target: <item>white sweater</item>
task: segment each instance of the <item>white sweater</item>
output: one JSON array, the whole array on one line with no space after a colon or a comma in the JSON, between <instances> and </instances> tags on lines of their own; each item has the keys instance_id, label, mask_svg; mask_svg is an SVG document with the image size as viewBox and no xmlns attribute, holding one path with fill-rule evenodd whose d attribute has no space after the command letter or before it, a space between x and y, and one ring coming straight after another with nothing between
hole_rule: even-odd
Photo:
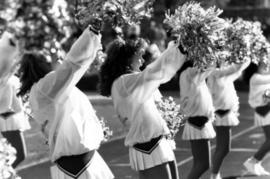
<instances>
[{"instance_id":1,"label":"white sweater","mask_svg":"<svg viewBox=\"0 0 270 179\"><path fill-rule=\"evenodd\" d=\"M51 158L52 162L62 156L77 155L98 148L103 137L103 132L101 126L93 108L86 95L77 88L75 86L94 59L97 51L101 47L100 36L98 36L86 29L75 43L74 43L65 60L55 71L51 72L34 84L30 92L30 106L33 112L33 116L38 122L42 123L47 120L49 121L46 131L48 134Z\"/></svg>"},{"instance_id":2,"label":"white sweater","mask_svg":"<svg viewBox=\"0 0 270 179\"><path fill-rule=\"evenodd\" d=\"M189 68L182 72L180 76L180 103L183 110L186 115L191 117L194 116L205 116L211 119L214 117L214 110L212 98L209 90L206 84L205 80L212 72L213 71L198 72L198 69L194 68Z\"/></svg>"},{"instance_id":3,"label":"white sweater","mask_svg":"<svg viewBox=\"0 0 270 179\"><path fill-rule=\"evenodd\" d=\"M263 99L263 94L264 96L265 91L270 89L270 75L268 74L260 74L256 73L251 77L250 81L249 98L248 103L249 101L250 106L254 108L260 106L265 105L265 103Z\"/></svg>"},{"instance_id":4,"label":"white sweater","mask_svg":"<svg viewBox=\"0 0 270 179\"><path fill-rule=\"evenodd\" d=\"M158 94L158 88L160 84L168 82L172 78L176 72L182 65L185 59L185 58L180 52L176 43L175 45L163 52L159 58L148 66L144 71L135 73L127 74L121 76L114 81L112 88L112 97L114 106L116 111L122 120L123 124L125 124L129 129L128 133L125 140L125 146L132 146L136 143L146 142L153 138L160 136L160 135L169 133L166 123L162 118L155 104L155 99Z\"/></svg>"}]
</instances>

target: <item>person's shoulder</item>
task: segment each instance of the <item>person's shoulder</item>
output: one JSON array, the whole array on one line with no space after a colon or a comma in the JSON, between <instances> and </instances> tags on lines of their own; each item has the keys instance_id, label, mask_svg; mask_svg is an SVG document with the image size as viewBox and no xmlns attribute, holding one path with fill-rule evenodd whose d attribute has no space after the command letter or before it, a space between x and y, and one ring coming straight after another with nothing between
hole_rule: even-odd
<instances>
[{"instance_id":1,"label":"person's shoulder","mask_svg":"<svg viewBox=\"0 0 270 179\"><path fill-rule=\"evenodd\" d=\"M183 71L183 72L181 73L186 75L196 73L197 70L196 69L192 67L189 67Z\"/></svg>"},{"instance_id":2,"label":"person's shoulder","mask_svg":"<svg viewBox=\"0 0 270 179\"><path fill-rule=\"evenodd\" d=\"M192 68L188 67L188 68L181 72L180 76L179 77L180 81L184 81L183 80L185 81L187 77L191 75L192 71Z\"/></svg>"},{"instance_id":3,"label":"person's shoulder","mask_svg":"<svg viewBox=\"0 0 270 179\"><path fill-rule=\"evenodd\" d=\"M9 82L14 83L19 83L20 81L18 77L14 75L12 75L11 77L10 75Z\"/></svg>"},{"instance_id":4,"label":"person's shoulder","mask_svg":"<svg viewBox=\"0 0 270 179\"><path fill-rule=\"evenodd\" d=\"M119 77L114 81L114 85L118 86L118 87L122 86L120 87L128 88L134 86L140 78L139 79L141 72L132 72L134 73L130 73L122 75Z\"/></svg>"},{"instance_id":5,"label":"person's shoulder","mask_svg":"<svg viewBox=\"0 0 270 179\"><path fill-rule=\"evenodd\" d=\"M54 81L55 77L55 71L52 71L50 72L40 79L35 83L38 89L42 89L43 92L45 89L45 92L47 87L47 89L51 88L49 87L53 85L55 80Z\"/></svg>"},{"instance_id":6,"label":"person's shoulder","mask_svg":"<svg viewBox=\"0 0 270 179\"><path fill-rule=\"evenodd\" d=\"M264 76L258 73L255 73L251 76L250 81L253 81L259 78L263 77Z\"/></svg>"},{"instance_id":7,"label":"person's shoulder","mask_svg":"<svg viewBox=\"0 0 270 179\"><path fill-rule=\"evenodd\" d=\"M13 75L9 77L8 82L7 80L8 85L18 88L20 87L20 80L17 76Z\"/></svg>"},{"instance_id":8,"label":"person's shoulder","mask_svg":"<svg viewBox=\"0 0 270 179\"><path fill-rule=\"evenodd\" d=\"M132 73L127 73L129 74L124 74L115 79L113 83L113 86L117 86L117 84L121 84L126 81L128 81L136 76Z\"/></svg>"},{"instance_id":9,"label":"person's shoulder","mask_svg":"<svg viewBox=\"0 0 270 179\"><path fill-rule=\"evenodd\" d=\"M260 81L266 79L270 79L270 74L263 74L255 73L251 76L250 80L250 84L257 84L257 81Z\"/></svg>"}]
</instances>

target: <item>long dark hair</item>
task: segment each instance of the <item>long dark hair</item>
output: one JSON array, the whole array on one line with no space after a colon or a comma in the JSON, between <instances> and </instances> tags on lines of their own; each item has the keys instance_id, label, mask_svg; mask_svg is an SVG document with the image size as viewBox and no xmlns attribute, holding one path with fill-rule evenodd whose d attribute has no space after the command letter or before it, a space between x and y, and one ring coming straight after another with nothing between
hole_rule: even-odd
<instances>
[{"instance_id":1,"label":"long dark hair","mask_svg":"<svg viewBox=\"0 0 270 179\"><path fill-rule=\"evenodd\" d=\"M180 78L180 75L183 74L181 73L187 69L187 68L192 67L194 66L194 62L191 60L187 60L189 61L185 61L181 68L177 71L178 78Z\"/></svg>"},{"instance_id":2,"label":"long dark hair","mask_svg":"<svg viewBox=\"0 0 270 179\"><path fill-rule=\"evenodd\" d=\"M124 41L123 39L117 39L115 40L110 43L106 53L107 55L105 62L102 64L99 75L99 80L98 89L101 95L106 96L110 96L111 94L111 88L114 81L116 79L120 76L124 74L131 73L133 70L131 66L134 55L138 53L143 47L144 49L145 42L143 39L139 38L135 40Z\"/></svg>"},{"instance_id":3,"label":"long dark hair","mask_svg":"<svg viewBox=\"0 0 270 179\"><path fill-rule=\"evenodd\" d=\"M249 85L250 78L254 75L253 74L258 72L258 64L256 64L252 62L251 62L248 67L244 70L243 75L243 79L245 83Z\"/></svg>"},{"instance_id":4,"label":"long dark hair","mask_svg":"<svg viewBox=\"0 0 270 179\"><path fill-rule=\"evenodd\" d=\"M21 87L18 93L19 96L23 96L27 93L28 93L34 83L35 83L45 76L48 73L52 70L52 65L48 61L46 57L42 53L31 51L33 52L28 52L24 54L23 54L18 72L19 77L21 82Z\"/></svg>"}]
</instances>

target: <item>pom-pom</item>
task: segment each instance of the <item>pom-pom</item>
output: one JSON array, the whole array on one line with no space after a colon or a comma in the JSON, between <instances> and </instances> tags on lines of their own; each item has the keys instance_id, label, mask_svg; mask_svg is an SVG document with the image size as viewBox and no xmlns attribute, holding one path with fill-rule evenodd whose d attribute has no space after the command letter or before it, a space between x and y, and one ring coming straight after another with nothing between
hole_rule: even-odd
<instances>
[{"instance_id":1,"label":"pom-pom","mask_svg":"<svg viewBox=\"0 0 270 179\"><path fill-rule=\"evenodd\" d=\"M104 19L108 19L114 26L120 26L128 24L128 25L135 24L139 24L141 19L145 17L149 18L150 17L153 10L152 6L154 1L152 0L110 0L105 4L104 13Z\"/></svg>"},{"instance_id":2,"label":"pom-pom","mask_svg":"<svg viewBox=\"0 0 270 179\"><path fill-rule=\"evenodd\" d=\"M104 142L108 141L113 134L113 132L107 125L107 123L103 117L100 117L99 120L100 123L103 131L104 139L103 137L103 142Z\"/></svg>"},{"instance_id":3,"label":"pom-pom","mask_svg":"<svg viewBox=\"0 0 270 179\"><path fill-rule=\"evenodd\" d=\"M104 3L105 5L105 0L93 0L89 1L84 1L79 3L77 9L76 18L78 21L78 23L83 29L89 25L95 19L100 19L102 15L103 11Z\"/></svg>"},{"instance_id":4,"label":"pom-pom","mask_svg":"<svg viewBox=\"0 0 270 179\"><path fill-rule=\"evenodd\" d=\"M16 152L15 148L14 148L9 144L5 138L1 138L0 141L0 178L3 179L22 179L16 173L16 171L12 168L12 164L16 159Z\"/></svg>"},{"instance_id":5,"label":"pom-pom","mask_svg":"<svg viewBox=\"0 0 270 179\"><path fill-rule=\"evenodd\" d=\"M222 55L226 55L226 53L223 53L217 45L218 43L220 47L220 45L225 44L225 36L220 35L222 31L226 26L226 23L224 23L224 20L218 17L223 11L212 6L206 10L201 7L199 3L192 2L188 2L176 9L174 14L167 13L164 22L173 28L173 31L179 34L180 38L180 42L184 48L188 51L187 60L194 60L194 65L201 69L208 68L212 66L216 66L217 62Z\"/></svg>"},{"instance_id":6,"label":"pom-pom","mask_svg":"<svg viewBox=\"0 0 270 179\"><path fill-rule=\"evenodd\" d=\"M231 53L230 57L226 59L226 62L230 64L233 63L242 63L248 60L252 60L253 63L257 64L260 62L269 63L270 55L270 45L266 38L264 36L261 28L261 24L258 22L249 21L241 19L237 19L233 24L232 22L229 27L225 29L227 38L227 42L226 44L228 48L228 49Z\"/></svg>"},{"instance_id":7,"label":"pom-pom","mask_svg":"<svg viewBox=\"0 0 270 179\"><path fill-rule=\"evenodd\" d=\"M165 120L168 127L171 133L166 136L168 139L174 140L174 139L176 135L179 130L179 128L184 122L185 117L182 112L179 104L176 103L172 97L163 97L160 101L156 101L156 105L163 119Z\"/></svg>"},{"instance_id":8,"label":"pom-pom","mask_svg":"<svg viewBox=\"0 0 270 179\"><path fill-rule=\"evenodd\" d=\"M93 0L89 1L84 1L79 4L78 12L76 16L78 20L80 25L84 27L91 23L92 19L98 18L103 20L105 22L109 22L113 27L120 26L129 25L134 23L136 24L140 23L140 20L145 17L150 17L153 10L152 6L154 1L152 0L97 0Z\"/></svg>"}]
</instances>

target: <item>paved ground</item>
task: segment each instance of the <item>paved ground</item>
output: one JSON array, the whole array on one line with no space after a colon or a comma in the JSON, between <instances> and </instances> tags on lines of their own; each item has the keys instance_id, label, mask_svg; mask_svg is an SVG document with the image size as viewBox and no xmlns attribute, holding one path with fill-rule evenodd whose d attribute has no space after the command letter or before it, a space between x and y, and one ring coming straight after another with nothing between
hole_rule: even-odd
<instances>
[{"instance_id":1,"label":"paved ground","mask_svg":"<svg viewBox=\"0 0 270 179\"><path fill-rule=\"evenodd\" d=\"M239 126L233 129L232 146L232 150L224 162L221 173L224 179L234 179L238 178L245 179L251 179L255 178L262 179L266 179L270 177L255 177L248 174L244 171L242 164L247 158L253 154L263 141L264 139L261 129L253 127L253 112L249 107L247 103L247 93L239 93L241 105L240 106L240 120L241 122ZM38 133L36 128L35 131L26 133L27 147L33 151L29 151L30 155L28 160L23 163L19 169L19 174L24 179L50 179L49 167L50 163L47 158L47 146L43 144L42 138ZM123 145L123 140L120 136L124 133L119 128L116 137L119 138L105 144L101 147L99 151L109 165L115 175L116 179L136 179L138 178L135 172L130 169L128 162L128 150ZM192 164L192 159L188 142L181 140L181 131L176 139L177 147L175 153L178 163L179 174L181 179L185 179ZM98 114L101 111L103 116L112 116L112 110L109 106L105 110L99 106L101 108L97 110ZM270 172L270 157L266 157L262 165ZM209 179L209 172L202 177L202 179ZM215 142L213 139L212 144L212 152L215 148ZM117 126L115 123L114 125L115 129ZM175 95L174 93L169 95Z\"/></svg>"}]
</instances>

